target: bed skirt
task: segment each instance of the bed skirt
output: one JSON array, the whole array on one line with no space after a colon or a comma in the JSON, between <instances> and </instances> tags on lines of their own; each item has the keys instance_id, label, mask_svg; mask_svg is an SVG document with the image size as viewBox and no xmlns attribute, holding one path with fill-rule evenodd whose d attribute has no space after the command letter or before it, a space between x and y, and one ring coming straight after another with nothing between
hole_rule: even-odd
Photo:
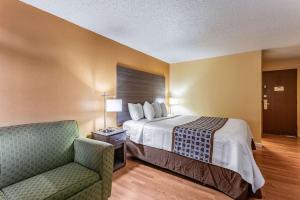
<instances>
[{"instance_id":1,"label":"bed skirt","mask_svg":"<svg viewBox=\"0 0 300 200\"><path fill-rule=\"evenodd\" d=\"M167 169L192 179L203 184L214 188L224 193L234 199L239 200L245 200L250 197L261 198L262 196L260 190L253 195L250 184L243 180L241 176L237 173L230 170L207 163L196 160L178 155L167 151L135 143L127 139L127 152L131 154L134 157L157 166L162 168Z\"/></svg>"}]
</instances>

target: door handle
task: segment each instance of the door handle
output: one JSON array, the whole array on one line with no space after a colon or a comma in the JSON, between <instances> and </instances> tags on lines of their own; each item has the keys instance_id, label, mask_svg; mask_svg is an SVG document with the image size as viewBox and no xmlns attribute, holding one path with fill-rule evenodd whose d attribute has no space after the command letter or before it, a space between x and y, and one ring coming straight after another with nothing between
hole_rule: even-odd
<instances>
[{"instance_id":1,"label":"door handle","mask_svg":"<svg viewBox=\"0 0 300 200\"><path fill-rule=\"evenodd\" d=\"M269 104L267 99L264 99L263 102L264 107L263 105L264 109L264 110L268 110L268 105L269 107L270 103Z\"/></svg>"}]
</instances>

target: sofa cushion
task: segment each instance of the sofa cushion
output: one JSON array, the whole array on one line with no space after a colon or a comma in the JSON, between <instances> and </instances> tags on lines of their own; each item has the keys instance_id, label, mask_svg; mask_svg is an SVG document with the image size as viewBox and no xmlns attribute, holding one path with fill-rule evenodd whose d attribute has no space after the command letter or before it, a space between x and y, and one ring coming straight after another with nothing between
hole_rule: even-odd
<instances>
[{"instance_id":1,"label":"sofa cushion","mask_svg":"<svg viewBox=\"0 0 300 200\"><path fill-rule=\"evenodd\" d=\"M102 198L103 195L102 182L98 181L100 182L97 182L91 186L82 191L67 199L68 200L108 200Z\"/></svg>"},{"instance_id":2,"label":"sofa cushion","mask_svg":"<svg viewBox=\"0 0 300 200\"><path fill-rule=\"evenodd\" d=\"M50 200L54 199L57 200L64 199L68 198L90 186L97 182L101 181L100 180L99 174L76 163L71 163L66 165L47 172L33 177L20 182L2 189L5 196L6 200L40 200L45 199Z\"/></svg>"},{"instance_id":3,"label":"sofa cushion","mask_svg":"<svg viewBox=\"0 0 300 200\"><path fill-rule=\"evenodd\" d=\"M74 161L74 146L73 144L74 140L79 134L77 123L74 121L59 121L61 122L42 123L4 127L0 128L0 188L13 184L25 179L50 170Z\"/></svg>"}]
</instances>

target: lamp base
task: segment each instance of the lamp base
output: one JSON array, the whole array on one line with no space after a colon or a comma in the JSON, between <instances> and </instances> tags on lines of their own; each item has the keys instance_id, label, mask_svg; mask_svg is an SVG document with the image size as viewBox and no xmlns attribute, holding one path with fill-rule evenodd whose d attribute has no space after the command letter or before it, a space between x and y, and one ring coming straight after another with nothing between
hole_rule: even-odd
<instances>
[{"instance_id":1,"label":"lamp base","mask_svg":"<svg viewBox=\"0 0 300 200\"><path fill-rule=\"evenodd\" d=\"M117 129L109 127L107 128L103 129L99 129L104 133L110 133L115 131Z\"/></svg>"},{"instance_id":2,"label":"lamp base","mask_svg":"<svg viewBox=\"0 0 300 200\"><path fill-rule=\"evenodd\" d=\"M104 135L109 136L107 135L112 135L122 132L123 132L125 131L121 128L114 128L108 127L110 128L100 129L94 132L97 134Z\"/></svg>"}]
</instances>

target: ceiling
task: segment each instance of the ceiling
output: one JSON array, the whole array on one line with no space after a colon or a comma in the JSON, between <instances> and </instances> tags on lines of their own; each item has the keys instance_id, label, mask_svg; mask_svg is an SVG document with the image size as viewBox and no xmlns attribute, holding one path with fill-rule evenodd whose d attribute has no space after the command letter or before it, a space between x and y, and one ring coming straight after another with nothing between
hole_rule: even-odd
<instances>
[{"instance_id":1,"label":"ceiling","mask_svg":"<svg viewBox=\"0 0 300 200\"><path fill-rule=\"evenodd\" d=\"M295 46L280 48L276 48L272 49L264 50L262 56L263 54L263 60L266 61L276 60L289 59L300 59L300 45L296 46Z\"/></svg>"},{"instance_id":2,"label":"ceiling","mask_svg":"<svg viewBox=\"0 0 300 200\"><path fill-rule=\"evenodd\" d=\"M296 0L198 0L62 0L21 0L24 2L60 17L66 20L123 44L169 63L173 63L185 61L257 50L275 48L300 44L300 1Z\"/></svg>"}]
</instances>

